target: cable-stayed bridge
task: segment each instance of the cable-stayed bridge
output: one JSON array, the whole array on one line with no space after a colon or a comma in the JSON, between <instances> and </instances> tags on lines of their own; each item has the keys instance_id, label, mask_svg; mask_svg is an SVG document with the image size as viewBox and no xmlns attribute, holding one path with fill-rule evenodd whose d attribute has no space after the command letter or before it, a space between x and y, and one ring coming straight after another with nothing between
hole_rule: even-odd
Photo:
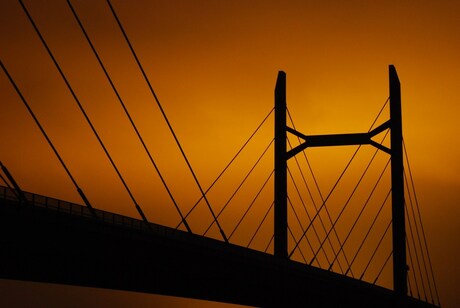
<instances>
[{"instance_id":1,"label":"cable-stayed bridge","mask_svg":"<svg viewBox=\"0 0 460 308\"><path fill-rule=\"evenodd\" d=\"M283 71L278 74L275 90L275 105L217 178L206 190L202 187L137 55L110 1L108 5L148 87L201 194L201 198L186 211L177 201L138 128L70 1L68 5L158 176L180 219L178 225L164 226L156 224L147 217L116 164L71 84L26 6L20 1L25 14L133 203L140 220L100 210L93 206L30 106L26 98L3 62L2 70L40 130L81 197L83 206L23 191L6 167L2 165L2 182L0 197L2 216L2 255L0 277L5 278L90 286L179 296L258 306L316 306L431 307L440 305L408 159L402 136L400 83L394 66L389 67L389 96L369 130L364 133L325 135L307 135L297 130L286 103L286 76ZM222 206L217 210L207 195L228 169L234 167L240 155L270 117L274 117L274 136ZM356 150L327 195L321 190L306 151L309 147L356 146ZM238 205L245 210L230 222L225 220L225 214L245 188L246 183L267 153L274 153L274 169L266 170L266 177L248 204ZM190 215L200 207L206 209L213 220L201 234L194 231L203 227L190 224ZM365 148L372 149L359 167L360 171L354 182L344 179ZM239 231L248 234L246 243L234 237ZM382 112L389 108L389 119L384 119ZM268 194L272 196L268 203L263 198ZM210 235L213 228L219 232Z\"/></svg>"}]
</instances>

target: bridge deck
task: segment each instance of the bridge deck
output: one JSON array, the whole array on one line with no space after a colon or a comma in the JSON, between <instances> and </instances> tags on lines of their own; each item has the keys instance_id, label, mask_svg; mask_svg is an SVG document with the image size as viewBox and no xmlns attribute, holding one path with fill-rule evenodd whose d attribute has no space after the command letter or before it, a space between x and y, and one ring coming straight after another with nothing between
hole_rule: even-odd
<instances>
[{"instance_id":1,"label":"bridge deck","mask_svg":"<svg viewBox=\"0 0 460 308\"><path fill-rule=\"evenodd\" d=\"M317 307L349 306L362 307L435 307L418 300L406 297L398 297L392 291L344 276L295 262L278 259L271 255L151 223L149 228L140 220L96 209L98 219L94 219L88 209L83 206L25 192L28 204L20 204L13 191L0 185L0 278L68 284L178 296L264 307L285 307L294 306Z\"/></svg>"}]
</instances>

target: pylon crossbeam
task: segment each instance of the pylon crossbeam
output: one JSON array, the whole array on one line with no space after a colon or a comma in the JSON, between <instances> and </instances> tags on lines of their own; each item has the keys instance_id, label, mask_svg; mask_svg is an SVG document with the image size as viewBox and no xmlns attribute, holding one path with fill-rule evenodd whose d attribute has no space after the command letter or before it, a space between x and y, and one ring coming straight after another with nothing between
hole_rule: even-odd
<instances>
[{"instance_id":1,"label":"pylon crossbeam","mask_svg":"<svg viewBox=\"0 0 460 308\"><path fill-rule=\"evenodd\" d=\"M373 141L372 138L389 127L391 121L387 121L375 129L367 133L332 134L326 135L305 135L289 127L286 127L286 131L304 140L304 142L291 150L287 152L287 160L309 147L343 146L352 145L366 145L364 144L372 145L381 150L391 155L391 150L384 146Z\"/></svg>"}]
</instances>

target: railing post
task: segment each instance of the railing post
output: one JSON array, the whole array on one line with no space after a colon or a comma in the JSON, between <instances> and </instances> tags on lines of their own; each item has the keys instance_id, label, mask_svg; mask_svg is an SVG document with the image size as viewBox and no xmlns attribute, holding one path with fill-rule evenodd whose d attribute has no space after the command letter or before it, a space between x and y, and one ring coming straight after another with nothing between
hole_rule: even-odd
<instances>
[{"instance_id":1,"label":"railing post","mask_svg":"<svg viewBox=\"0 0 460 308\"><path fill-rule=\"evenodd\" d=\"M397 294L407 296L407 274L406 251L405 216L404 193L404 182L402 134L401 94L399 79L395 67L390 64L389 69L390 103L391 155L391 171L392 193L392 219L393 253L393 284L394 290Z\"/></svg>"},{"instance_id":2,"label":"railing post","mask_svg":"<svg viewBox=\"0 0 460 308\"><path fill-rule=\"evenodd\" d=\"M287 136L286 129L286 75L284 71L279 71L276 84L275 91L275 147L274 159L275 163L274 198L275 202L274 207L274 256L281 258L287 258L287 176L286 141Z\"/></svg>"}]
</instances>

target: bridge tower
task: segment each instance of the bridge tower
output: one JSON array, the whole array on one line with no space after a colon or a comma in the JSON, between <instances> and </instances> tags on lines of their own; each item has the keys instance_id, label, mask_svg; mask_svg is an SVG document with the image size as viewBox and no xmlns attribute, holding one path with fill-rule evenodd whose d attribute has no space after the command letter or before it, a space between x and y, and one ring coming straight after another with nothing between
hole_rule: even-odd
<instances>
[{"instance_id":1,"label":"bridge tower","mask_svg":"<svg viewBox=\"0 0 460 308\"><path fill-rule=\"evenodd\" d=\"M407 277L405 219L404 196L402 126L400 82L395 67L390 64L389 69L390 109L390 119L378 127L366 133L307 136L291 128L286 125L286 74L282 70L278 74L275 90L275 178L274 191L275 195L274 216L274 255L279 258L288 258L287 217L287 160L309 147L315 147L370 144L387 153L391 156L392 213L393 269L393 289L397 295L407 296ZM389 128L391 133L390 149L373 141L372 137ZM286 144L287 132L299 137L305 141L291 150L287 152Z\"/></svg>"},{"instance_id":2,"label":"bridge tower","mask_svg":"<svg viewBox=\"0 0 460 308\"><path fill-rule=\"evenodd\" d=\"M287 136L286 113L287 108L286 101L286 73L281 70L278 74L275 90L275 148L274 159L275 163L274 180L274 247L274 256L281 258L288 258L287 220L287 173L286 140Z\"/></svg>"},{"instance_id":3,"label":"bridge tower","mask_svg":"<svg viewBox=\"0 0 460 308\"><path fill-rule=\"evenodd\" d=\"M403 150L401 100L400 82L396 70L394 66L390 64L389 70L390 104L390 119L391 141L391 172L392 194L392 219L393 253L393 277L394 291L401 295L407 295L407 275L406 252L405 217L404 198L404 191Z\"/></svg>"}]
</instances>

